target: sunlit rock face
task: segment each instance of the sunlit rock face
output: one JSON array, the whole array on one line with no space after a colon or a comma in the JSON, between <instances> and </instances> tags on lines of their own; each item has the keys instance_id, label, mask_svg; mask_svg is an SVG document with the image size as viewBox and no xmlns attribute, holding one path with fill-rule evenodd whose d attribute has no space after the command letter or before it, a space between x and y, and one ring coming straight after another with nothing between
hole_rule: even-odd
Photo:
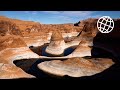
<instances>
[{"instance_id":1,"label":"sunlit rock face","mask_svg":"<svg viewBox=\"0 0 120 90\"><path fill-rule=\"evenodd\" d=\"M21 78L34 78L34 76L28 74L18 67L16 67L13 63L14 60L17 60L25 58L34 58L34 57L38 58L39 56L31 51L27 46L24 41L23 41L21 37L12 35L11 37L11 35L7 35L0 38L0 79L6 79Z\"/></svg>"},{"instance_id":2,"label":"sunlit rock face","mask_svg":"<svg viewBox=\"0 0 120 90\"><path fill-rule=\"evenodd\" d=\"M0 17L0 79L4 79L23 78L34 78L35 76L26 73L22 67L22 69L16 66L13 62L13 61L20 60L21 62L21 59L30 61L32 58L35 63L34 59L40 59L44 60L49 59L52 61L45 61L37 65L39 69L51 74L56 75L62 76L67 75L73 77L90 76L101 72L108 68L112 65L114 64L111 59L107 58L89 58L86 56L91 56L91 50L93 45L93 41L94 38L98 32L97 25L97 19L89 19L83 20L78 23L74 26L73 24L65 24L49 25L41 24L29 21L24 21L13 19L9 19L4 17ZM102 35L101 32L98 36L96 40L98 44L94 44L97 48L105 49L106 51L110 52L116 56L116 55L120 56L119 53L119 47L118 42L120 37L119 28L120 24L120 20L118 19L119 20L114 20L115 22L115 27L113 31L111 33ZM66 55L64 55L65 51L63 51L73 46L75 46L75 50L70 53ZM30 66L31 67L33 63L30 63L32 64L25 62L27 63L20 63L23 68L24 66L25 70L28 70ZM46 47L44 52L54 55L51 57L42 55L41 52L44 46ZM115 39L117 43L116 45L112 42L115 45L111 46L111 42L111 41L115 41ZM33 47L32 49L28 47ZM114 49L112 48L110 47L114 47ZM114 51L116 50L117 52ZM62 58L61 56L62 53Z\"/></svg>"},{"instance_id":3,"label":"sunlit rock face","mask_svg":"<svg viewBox=\"0 0 120 90\"><path fill-rule=\"evenodd\" d=\"M0 17L0 36L11 35L17 35L22 36L22 34L19 27L14 23L10 21L6 21L2 20L1 19Z\"/></svg>"},{"instance_id":4,"label":"sunlit rock face","mask_svg":"<svg viewBox=\"0 0 120 90\"><path fill-rule=\"evenodd\" d=\"M20 68L16 67L15 65L9 64L0 63L0 79L11 79L24 78L35 78L35 77L26 73Z\"/></svg>"},{"instance_id":5,"label":"sunlit rock face","mask_svg":"<svg viewBox=\"0 0 120 90\"><path fill-rule=\"evenodd\" d=\"M23 59L38 58L39 58L39 55L38 55L34 53L27 47L20 47L18 48L7 48L1 51L0 54L0 79L10 79L25 78L35 78L35 76L28 74L20 68L16 66L13 62L14 61Z\"/></svg>"},{"instance_id":6,"label":"sunlit rock face","mask_svg":"<svg viewBox=\"0 0 120 90\"><path fill-rule=\"evenodd\" d=\"M55 31L52 33L51 40L45 51L50 54L55 55L59 55L63 53L65 48L65 44L64 40L60 31Z\"/></svg>"},{"instance_id":7,"label":"sunlit rock face","mask_svg":"<svg viewBox=\"0 0 120 90\"><path fill-rule=\"evenodd\" d=\"M103 58L70 58L72 59L63 60L65 61L58 60L46 61L39 64L38 63L38 68L44 71L45 72L55 75L60 76L69 75L67 76L75 77L90 76L101 72L108 68L115 63L111 60L113 59Z\"/></svg>"},{"instance_id":8,"label":"sunlit rock face","mask_svg":"<svg viewBox=\"0 0 120 90\"><path fill-rule=\"evenodd\" d=\"M89 18L91 19L82 20L82 21L77 23L78 28L79 26L82 27L82 31L79 33L77 37L74 37L76 38L71 41L72 42L67 43L68 47L70 45L78 45L78 47L74 50L72 54L68 55L71 57L78 57L91 56L91 51L93 44L93 40L97 33L98 33L97 24L96 26L97 22L97 19L93 19Z\"/></svg>"},{"instance_id":9,"label":"sunlit rock face","mask_svg":"<svg viewBox=\"0 0 120 90\"><path fill-rule=\"evenodd\" d=\"M7 48L13 48L26 47L27 45L26 44L22 39L22 37L14 35L9 35L5 36L0 36L0 51L3 50Z\"/></svg>"},{"instance_id":10,"label":"sunlit rock face","mask_svg":"<svg viewBox=\"0 0 120 90\"><path fill-rule=\"evenodd\" d=\"M98 32L97 25L97 20L99 19L88 18L90 19L83 20L79 23L78 27L82 27L82 31L80 33L76 38L75 40L81 40L83 38L91 36L91 37L95 37Z\"/></svg>"},{"instance_id":11,"label":"sunlit rock face","mask_svg":"<svg viewBox=\"0 0 120 90\"><path fill-rule=\"evenodd\" d=\"M97 19L89 18L90 19L83 20L75 24L76 27L80 27L81 29L81 30L77 36L71 41L65 44L68 46L73 46L71 45L75 46L73 45L79 45L82 40L82 42L85 41L84 44L86 44L86 47L88 45L89 46L93 46L92 42L93 44L93 39L96 35L98 33L97 24Z\"/></svg>"},{"instance_id":12,"label":"sunlit rock face","mask_svg":"<svg viewBox=\"0 0 120 90\"><path fill-rule=\"evenodd\" d=\"M6 35L8 36L4 36L0 38L0 57L10 61L12 60L25 58L29 58L29 57L31 58L34 57L32 58L37 57L38 59L39 56L30 50L29 47L28 48L26 44L23 40L22 37L11 35Z\"/></svg>"},{"instance_id":13,"label":"sunlit rock face","mask_svg":"<svg viewBox=\"0 0 120 90\"><path fill-rule=\"evenodd\" d=\"M78 57L91 56L91 48L88 46L89 42L85 41L81 41L75 50L69 55L67 56L70 57Z\"/></svg>"}]
</instances>

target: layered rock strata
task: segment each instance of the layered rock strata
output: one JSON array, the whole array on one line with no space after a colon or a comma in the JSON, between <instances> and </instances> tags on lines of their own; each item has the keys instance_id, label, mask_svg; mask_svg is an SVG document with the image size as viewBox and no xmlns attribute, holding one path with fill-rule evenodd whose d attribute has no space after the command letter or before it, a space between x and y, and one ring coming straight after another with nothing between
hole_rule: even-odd
<instances>
[{"instance_id":1,"label":"layered rock strata","mask_svg":"<svg viewBox=\"0 0 120 90\"><path fill-rule=\"evenodd\" d=\"M52 33L51 40L48 46L47 46L45 51L50 54L55 55L59 55L63 54L65 48L65 44L64 40L60 31L55 31Z\"/></svg>"},{"instance_id":2,"label":"layered rock strata","mask_svg":"<svg viewBox=\"0 0 120 90\"><path fill-rule=\"evenodd\" d=\"M0 51L1 49L0 54L0 79L11 79L15 78L13 79L18 78L35 78L35 77L29 74L28 74L25 72L20 68L16 66L13 62L14 60L18 60L26 58L28 59L31 58L39 58L39 55L38 55L34 53L29 49L21 38L22 37L16 36L11 36L7 35L9 36L4 36L0 38Z\"/></svg>"},{"instance_id":3,"label":"layered rock strata","mask_svg":"<svg viewBox=\"0 0 120 90\"><path fill-rule=\"evenodd\" d=\"M72 59L63 60L65 61L58 60L46 61L39 64L38 63L38 67L40 70L44 70L43 71L54 75L61 76L67 75L72 77L76 77L89 76L99 73L110 67L110 66L114 64L114 63L111 59L105 58L94 58L88 59L90 58L86 59L88 58L84 59L86 58L70 58Z\"/></svg>"}]
</instances>

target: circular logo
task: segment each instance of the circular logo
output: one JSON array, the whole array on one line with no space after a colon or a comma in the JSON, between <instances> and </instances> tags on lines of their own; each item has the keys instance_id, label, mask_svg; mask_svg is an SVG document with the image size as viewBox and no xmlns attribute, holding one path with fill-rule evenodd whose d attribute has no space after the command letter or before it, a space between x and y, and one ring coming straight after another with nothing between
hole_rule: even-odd
<instances>
[{"instance_id":1,"label":"circular logo","mask_svg":"<svg viewBox=\"0 0 120 90\"><path fill-rule=\"evenodd\" d=\"M102 33L108 33L112 31L114 27L114 21L108 16L102 16L104 17L100 17L97 22L97 26L98 30Z\"/></svg>"}]
</instances>

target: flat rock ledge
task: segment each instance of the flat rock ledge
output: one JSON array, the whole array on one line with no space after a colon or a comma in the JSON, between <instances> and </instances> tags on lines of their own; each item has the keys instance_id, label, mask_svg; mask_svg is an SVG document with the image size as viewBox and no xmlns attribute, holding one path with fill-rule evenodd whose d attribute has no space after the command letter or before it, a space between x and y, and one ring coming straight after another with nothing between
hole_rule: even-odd
<instances>
[{"instance_id":1,"label":"flat rock ledge","mask_svg":"<svg viewBox=\"0 0 120 90\"><path fill-rule=\"evenodd\" d=\"M43 71L48 73L51 74L59 76L62 76L67 75L72 77L76 77L89 76L99 73L110 67L110 66L114 64L115 63L111 60L113 59L103 58L85 58L87 59L83 58L70 58L72 59L63 60L65 61L58 60L46 61L39 64L38 63L38 67L40 70L44 70Z\"/></svg>"}]
</instances>

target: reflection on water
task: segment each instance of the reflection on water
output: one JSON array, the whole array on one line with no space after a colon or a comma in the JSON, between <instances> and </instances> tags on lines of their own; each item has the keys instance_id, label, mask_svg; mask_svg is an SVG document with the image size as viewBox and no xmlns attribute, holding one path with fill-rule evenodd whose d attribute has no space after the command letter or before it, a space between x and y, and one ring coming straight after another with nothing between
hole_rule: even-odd
<instances>
[{"instance_id":1,"label":"reflection on water","mask_svg":"<svg viewBox=\"0 0 120 90\"><path fill-rule=\"evenodd\" d=\"M19 67L24 71L29 74L33 75L37 78L39 79L42 78L54 79L52 78L59 79L67 79L71 78L69 79L73 78L68 76L67 75L63 77L52 75L44 72L37 67L38 64L47 60L43 59L35 59L31 60L29 59L27 60L18 60L14 61L14 64L18 67ZM100 77L102 78L103 75L106 79L109 75L107 74L109 73L112 75L109 77L113 76L114 77L112 74L113 74L111 70L111 69L108 69L103 72L102 73L87 77L86 76L84 77L76 78L79 79L84 79L82 80L87 79L92 79L96 78L96 79ZM93 48L92 51L93 58L94 57L106 57L110 56L112 55L108 54L108 52L106 52L103 50L97 48ZM64 55L68 55L70 53L74 50L75 50L76 47L71 47L73 48L69 48L65 50ZM112 67L112 69L115 68L117 67L114 67L116 66ZM116 74L115 75L120 75L120 74L119 74L118 73ZM44 49L42 50L45 50L45 46ZM91 57L86 57L89 58ZM117 69L118 71L118 66Z\"/></svg>"},{"instance_id":2,"label":"reflection on water","mask_svg":"<svg viewBox=\"0 0 120 90\"><path fill-rule=\"evenodd\" d=\"M54 55L46 53L45 50L47 46L46 46L42 48L42 54L40 55L44 56L55 57L66 56L70 54L75 50L76 46L70 47L64 50L64 53L60 55Z\"/></svg>"},{"instance_id":3,"label":"reflection on water","mask_svg":"<svg viewBox=\"0 0 120 90\"><path fill-rule=\"evenodd\" d=\"M35 76L35 77L39 79L42 78L46 78L51 79L55 78L60 79L58 78L62 79L63 78L64 80L64 77L62 77L50 74L43 71L38 68L37 65L40 64L40 63L46 61L43 59L39 59L34 63L33 64L29 69L27 72L28 73Z\"/></svg>"},{"instance_id":4,"label":"reflection on water","mask_svg":"<svg viewBox=\"0 0 120 90\"><path fill-rule=\"evenodd\" d=\"M42 62L47 61L44 59L22 59L20 60L15 60L13 63L18 67L22 69L23 71L36 77L37 78L31 78L34 79L64 79L67 77L63 77L54 75L44 72L37 67L37 65L41 63ZM22 78L25 79L29 79L27 78ZM22 79L21 77L20 79Z\"/></svg>"},{"instance_id":5,"label":"reflection on water","mask_svg":"<svg viewBox=\"0 0 120 90\"><path fill-rule=\"evenodd\" d=\"M38 60L34 63L33 64L29 69L27 72L28 73L33 75L37 77L38 78L42 78L51 77L37 67L38 64L45 61L46 60L39 59L41 60Z\"/></svg>"}]
</instances>

